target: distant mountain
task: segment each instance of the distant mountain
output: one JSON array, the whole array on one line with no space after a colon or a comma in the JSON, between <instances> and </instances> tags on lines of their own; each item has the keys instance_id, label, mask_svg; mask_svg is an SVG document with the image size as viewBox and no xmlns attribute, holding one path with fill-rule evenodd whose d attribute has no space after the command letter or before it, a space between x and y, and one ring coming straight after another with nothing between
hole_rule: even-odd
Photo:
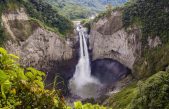
<instances>
[{"instance_id":1,"label":"distant mountain","mask_svg":"<svg viewBox=\"0 0 169 109\"><path fill-rule=\"evenodd\" d=\"M129 0L100 0L101 3L105 5L108 4L112 4L113 6L117 6L127 2Z\"/></svg>"},{"instance_id":2,"label":"distant mountain","mask_svg":"<svg viewBox=\"0 0 169 109\"><path fill-rule=\"evenodd\" d=\"M46 2L50 4L55 8L57 9L59 13L65 16L70 19L83 18L85 18L93 14L104 11L106 6L106 5L111 4L114 6L118 6L122 4L123 4L129 0L45 0Z\"/></svg>"}]
</instances>

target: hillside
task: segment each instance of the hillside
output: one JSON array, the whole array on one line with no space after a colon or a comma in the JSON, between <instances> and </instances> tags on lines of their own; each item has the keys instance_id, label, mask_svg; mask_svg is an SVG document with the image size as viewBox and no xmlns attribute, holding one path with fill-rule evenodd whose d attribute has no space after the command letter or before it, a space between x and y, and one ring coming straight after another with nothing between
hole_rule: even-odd
<instances>
[{"instance_id":1,"label":"hillside","mask_svg":"<svg viewBox=\"0 0 169 109\"><path fill-rule=\"evenodd\" d=\"M46 28L50 29L52 31L56 32L61 35L65 36L69 33L71 33L73 29L73 25L72 22L58 13L57 10L53 9L51 5L45 3L40 0L18 0L20 1L14 0L3 0L5 1L0 1L1 8L0 13L7 12L7 11L10 12L15 11L23 7L26 11L27 14L29 14L29 16L35 23L35 21Z\"/></svg>"},{"instance_id":2,"label":"hillside","mask_svg":"<svg viewBox=\"0 0 169 109\"><path fill-rule=\"evenodd\" d=\"M59 11L59 13L65 16L70 19L85 18L97 13L102 12L106 9L105 8L108 4L112 4L114 6L122 5L123 4L129 0L68 0L70 1L64 0L47 0L45 1L52 5Z\"/></svg>"}]
</instances>

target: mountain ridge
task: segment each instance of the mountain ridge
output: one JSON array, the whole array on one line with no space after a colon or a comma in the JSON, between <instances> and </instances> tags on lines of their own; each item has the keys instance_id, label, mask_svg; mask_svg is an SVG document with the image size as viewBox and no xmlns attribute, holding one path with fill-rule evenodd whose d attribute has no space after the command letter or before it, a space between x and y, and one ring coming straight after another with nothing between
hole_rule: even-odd
<instances>
[{"instance_id":1,"label":"mountain ridge","mask_svg":"<svg viewBox=\"0 0 169 109\"><path fill-rule=\"evenodd\" d=\"M95 14L105 11L106 7L108 4L112 4L112 6L118 6L123 4L127 2L129 0L68 0L70 1L62 0L46 0L44 1L50 4L55 8L57 9L59 13L66 17L70 19L73 19L86 18L94 14Z\"/></svg>"}]
</instances>

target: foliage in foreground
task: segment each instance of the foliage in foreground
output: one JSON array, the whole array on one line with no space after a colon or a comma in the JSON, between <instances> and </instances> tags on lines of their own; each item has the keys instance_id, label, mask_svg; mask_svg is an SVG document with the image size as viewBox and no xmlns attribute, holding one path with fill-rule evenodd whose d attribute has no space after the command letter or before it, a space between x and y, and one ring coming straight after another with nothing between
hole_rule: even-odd
<instances>
[{"instance_id":1,"label":"foliage in foreground","mask_svg":"<svg viewBox=\"0 0 169 109\"><path fill-rule=\"evenodd\" d=\"M42 72L30 67L25 69L20 67L18 63L18 57L12 54L8 54L6 50L2 48L0 48L0 108L7 109L36 109L34 108L41 109L71 109L71 107L67 106L62 96L59 91L55 90L48 90L44 89L44 85L43 78L46 74ZM75 109L107 109L107 108L97 105L93 105L89 103L82 105L82 103L80 102L75 102L74 105Z\"/></svg>"},{"instance_id":2,"label":"foliage in foreground","mask_svg":"<svg viewBox=\"0 0 169 109\"><path fill-rule=\"evenodd\" d=\"M74 104L74 108L77 109L110 109L112 108L108 108L95 104L97 105L93 105L89 103L84 104L84 105L80 102L75 102Z\"/></svg>"},{"instance_id":3,"label":"foliage in foreground","mask_svg":"<svg viewBox=\"0 0 169 109\"><path fill-rule=\"evenodd\" d=\"M64 107L64 103L60 98L57 91L53 90L54 91L45 90L44 88L44 84L42 80L42 77L46 75L44 73L39 71L32 68L26 68L28 69L21 68L17 62L18 58L17 56L10 54L6 53L8 52L2 48L0 48L0 85L1 89L0 90L0 108L6 108L15 109L13 108L21 109L25 109L40 108L38 109L45 108L50 109L60 107Z\"/></svg>"}]
</instances>

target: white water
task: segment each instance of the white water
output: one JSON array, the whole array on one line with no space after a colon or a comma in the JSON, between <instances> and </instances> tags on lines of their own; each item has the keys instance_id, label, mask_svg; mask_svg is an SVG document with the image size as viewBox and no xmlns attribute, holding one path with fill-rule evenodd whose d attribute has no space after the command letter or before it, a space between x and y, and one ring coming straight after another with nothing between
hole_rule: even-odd
<instances>
[{"instance_id":1,"label":"white water","mask_svg":"<svg viewBox=\"0 0 169 109\"><path fill-rule=\"evenodd\" d=\"M71 90L72 93L76 95L81 96L83 98L95 97L97 96L97 92L98 86L100 86L101 85L99 81L95 78L91 76L90 60L89 57L88 49L86 39L86 35L83 30L79 30L80 48L80 58L78 63L76 67L75 73L73 77L69 82L69 86Z\"/></svg>"}]
</instances>

